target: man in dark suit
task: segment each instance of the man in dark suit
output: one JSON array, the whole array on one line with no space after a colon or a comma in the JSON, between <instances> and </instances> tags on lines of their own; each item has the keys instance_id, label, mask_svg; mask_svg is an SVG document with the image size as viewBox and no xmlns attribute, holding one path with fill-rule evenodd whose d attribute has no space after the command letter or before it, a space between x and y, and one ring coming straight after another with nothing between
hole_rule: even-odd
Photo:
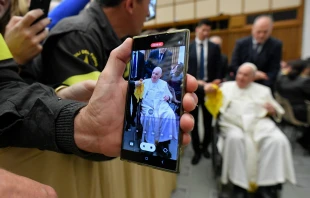
<instances>
[{"instance_id":1,"label":"man in dark suit","mask_svg":"<svg viewBox=\"0 0 310 198\"><path fill-rule=\"evenodd\" d=\"M210 83L206 82L211 82L221 77L221 54L219 46L207 40L211 30L211 22L207 20L201 20L196 28L196 36L195 41L190 44L189 49L189 58L188 73L192 75L198 79L199 86L196 92L198 99L198 105L194 111L192 111L192 114L195 119L195 123L194 128L192 132L192 143L195 153L195 154L192 160L192 164L197 164L201 157L202 152L206 158L210 158L210 154L208 151L208 146L211 140L212 121L212 117L204 105L205 92L210 91L213 89ZM200 106L203 113L204 134L204 138L201 149L200 145L200 140L198 132L198 110Z\"/></svg>"},{"instance_id":2,"label":"man in dark suit","mask_svg":"<svg viewBox=\"0 0 310 198\"><path fill-rule=\"evenodd\" d=\"M221 53L221 79L223 79L227 80L229 78L228 65L228 58L225 54ZM210 36L210 41L216 44L220 47L221 50L222 48L222 42L223 42L221 37L219 36L212 36L211 38Z\"/></svg>"},{"instance_id":3,"label":"man in dark suit","mask_svg":"<svg viewBox=\"0 0 310 198\"><path fill-rule=\"evenodd\" d=\"M232 56L231 67L234 73L238 70L239 66L246 62L250 62L256 65L258 69L255 76L255 80L256 82L267 86L273 89L273 87L280 69L280 64L282 56L282 42L274 38L270 37L272 32L273 24L273 19L269 16L264 15L256 18L253 24L252 31L252 36L247 37L241 39L236 42L235 48Z\"/></svg>"},{"instance_id":4,"label":"man in dark suit","mask_svg":"<svg viewBox=\"0 0 310 198\"><path fill-rule=\"evenodd\" d=\"M132 54L131 64L130 68L129 85L129 89L128 100L131 100L132 102L132 113L130 113L130 109L127 110L126 115L127 118L131 118L127 121L126 127L126 131L130 129L130 125L135 126L135 124L134 120L136 116L138 102L135 96L134 95L135 85L137 82L138 84L140 80L143 80L145 74L144 73L145 62L144 58L144 54L139 51L134 51Z\"/></svg>"},{"instance_id":5,"label":"man in dark suit","mask_svg":"<svg viewBox=\"0 0 310 198\"><path fill-rule=\"evenodd\" d=\"M146 78L150 78L152 74L153 69L158 66L159 67L162 69L162 75L161 79L167 81L169 80L169 75L171 70L172 60L172 52L171 52L165 48L159 48L161 49L156 49L151 51L148 59L147 62L148 67L146 67Z\"/></svg>"}]
</instances>

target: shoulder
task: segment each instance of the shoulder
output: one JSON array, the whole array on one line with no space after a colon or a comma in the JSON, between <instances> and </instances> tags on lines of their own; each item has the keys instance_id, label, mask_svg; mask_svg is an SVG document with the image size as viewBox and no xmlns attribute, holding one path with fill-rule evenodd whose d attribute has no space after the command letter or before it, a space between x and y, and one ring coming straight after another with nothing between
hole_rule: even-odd
<instances>
[{"instance_id":1,"label":"shoulder","mask_svg":"<svg viewBox=\"0 0 310 198\"><path fill-rule=\"evenodd\" d=\"M162 85L167 85L167 82L161 79L157 79L159 80L158 83L160 83Z\"/></svg>"},{"instance_id":2,"label":"shoulder","mask_svg":"<svg viewBox=\"0 0 310 198\"><path fill-rule=\"evenodd\" d=\"M223 82L221 85L221 89L225 90L226 89L233 88L231 87L235 86L236 82L234 81L226 81L228 82Z\"/></svg>"},{"instance_id":3,"label":"shoulder","mask_svg":"<svg viewBox=\"0 0 310 198\"><path fill-rule=\"evenodd\" d=\"M259 84L255 82L254 83L253 81L251 85L253 90L255 90L255 92L263 94L268 94L270 93L271 95L271 89L268 87L264 85Z\"/></svg>"},{"instance_id":4,"label":"shoulder","mask_svg":"<svg viewBox=\"0 0 310 198\"><path fill-rule=\"evenodd\" d=\"M282 41L279 40L279 39L272 37L269 38L270 43L274 44L272 45L282 46Z\"/></svg>"},{"instance_id":5,"label":"shoulder","mask_svg":"<svg viewBox=\"0 0 310 198\"><path fill-rule=\"evenodd\" d=\"M236 43L238 45L248 44L248 43L252 42L252 37L250 36L246 37L245 37L237 40Z\"/></svg>"}]
</instances>

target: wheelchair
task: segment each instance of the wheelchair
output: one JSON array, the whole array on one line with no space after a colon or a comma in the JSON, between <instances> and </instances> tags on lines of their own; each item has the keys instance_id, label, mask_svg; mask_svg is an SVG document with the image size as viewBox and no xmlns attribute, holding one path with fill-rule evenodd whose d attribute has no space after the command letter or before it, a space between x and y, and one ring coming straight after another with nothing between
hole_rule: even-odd
<instances>
[{"instance_id":1,"label":"wheelchair","mask_svg":"<svg viewBox=\"0 0 310 198\"><path fill-rule=\"evenodd\" d=\"M133 138L135 142L139 145L144 142L148 142L146 140L146 134L151 132L144 129L143 123L141 123L142 109L142 103L143 97L138 103L136 116L135 121L136 119L136 133L134 133L134 137ZM179 111L181 107L181 102L176 100L175 93L174 89L172 87L168 86L169 89L173 97L169 103L170 108L172 109L176 116L177 124L179 124L179 120L180 116ZM171 155L167 154L170 151L166 148L169 146L170 142L169 140L167 143L165 143L163 147L161 146L160 145L160 149L164 151L164 153L159 154L159 156L171 159ZM151 156L155 153L142 150L140 147L140 152L142 152L146 154L147 155ZM146 125L148 125L144 128L150 128L150 122L147 122Z\"/></svg>"},{"instance_id":2,"label":"wheelchair","mask_svg":"<svg viewBox=\"0 0 310 198\"><path fill-rule=\"evenodd\" d=\"M219 123L220 113L215 120L214 118L212 123L213 129L211 133L211 159L214 176L215 182L216 182L216 186L218 193L218 198L233 198L233 196L231 196L233 188L233 184L229 182L228 184L224 185L221 181L222 170L223 158L217 147L217 143L220 136L220 128ZM281 196L282 184L278 184L276 187L277 193L277 198L281 198ZM249 191L248 196L250 198L254 198L258 197L254 194L256 193L250 193Z\"/></svg>"}]
</instances>

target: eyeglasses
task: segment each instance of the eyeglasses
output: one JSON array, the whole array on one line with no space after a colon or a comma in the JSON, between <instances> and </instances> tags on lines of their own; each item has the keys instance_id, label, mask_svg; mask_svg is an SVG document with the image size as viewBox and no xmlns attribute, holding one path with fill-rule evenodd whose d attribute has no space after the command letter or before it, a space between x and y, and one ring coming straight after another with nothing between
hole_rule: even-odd
<instances>
[{"instance_id":1,"label":"eyeglasses","mask_svg":"<svg viewBox=\"0 0 310 198\"><path fill-rule=\"evenodd\" d=\"M146 21L149 21L155 18L156 16L156 10L157 0L150 0L149 9L149 15L146 19Z\"/></svg>"}]
</instances>

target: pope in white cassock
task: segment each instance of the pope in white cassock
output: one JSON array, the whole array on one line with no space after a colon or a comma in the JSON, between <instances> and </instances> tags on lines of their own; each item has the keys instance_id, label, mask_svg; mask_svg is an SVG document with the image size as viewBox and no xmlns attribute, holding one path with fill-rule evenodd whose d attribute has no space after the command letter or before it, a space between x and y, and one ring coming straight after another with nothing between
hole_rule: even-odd
<instances>
[{"instance_id":1,"label":"pope in white cassock","mask_svg":"<svg viewBox=\"0 0 310 198\"><path fill-rule=\"evenodd\" d=\"M276 197L276 186L283 183L287 180L294 184L296 183L291 151L290 144L288 140L272 120L269 116L273 116L275 119L279 119L284 112L281 106L276 102L272 96L271 91L268 87L253 82L255 73L257 69L255 65L251 63L244 63L239 69L235 81L226 82L222 84L221 88L223 95L223 104L220 110L219 124L221 133L218 143L218 147L223 156L222 177L222 183L227 184L230 180L234 185L234 197L246 197L246 192L250 187L250 183L255 184L259 187L257 192L263 197Z\"/></svg>"},{"instance_id":2,"label":"pope in white cassock","mask_svg":"<svg viewBox=\"0 0 310 198\"><path fill-rule=\"evenodd\" d=\"M156 150L157 154L163 157L171 158L171 154L169 150L169 146L170 140L174 139L177 140L178 138L176 119L175 113L173 111L168 102L172 99L172 95L169 90L168 85L166 81L160 79L162 72L161 67L156 67L153 71L150 79L143 80L144 88L142 103L142 107L141 122L143 126L143 136L146 142L156 145L157 149Z\"/></svg>"}]
</instances>

